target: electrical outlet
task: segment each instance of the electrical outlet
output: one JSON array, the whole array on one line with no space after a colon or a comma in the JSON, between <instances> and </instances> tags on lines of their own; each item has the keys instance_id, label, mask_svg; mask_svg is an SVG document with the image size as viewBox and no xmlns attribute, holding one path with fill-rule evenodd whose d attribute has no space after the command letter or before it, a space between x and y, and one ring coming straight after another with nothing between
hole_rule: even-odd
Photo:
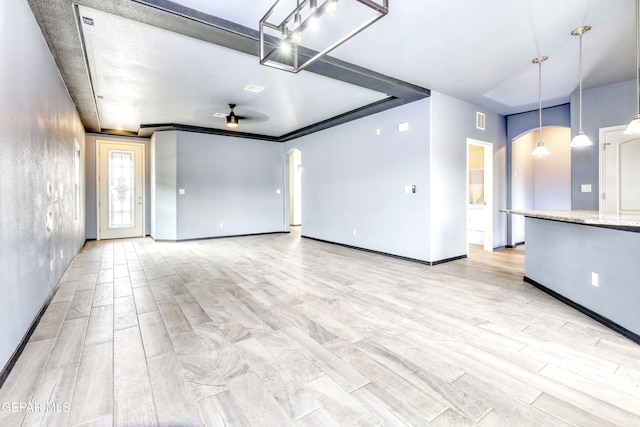
<instances>
[{"instance_id":1,"label":"electrical outlet","mask_svg":"<svg viewBox=\"0 0 640 427\"><path fill-rule=\"evenodd\" d=\"M61 260L64 259L64 251L62 248L60 251L60 258Z\"/></svg>"},{"instance_id":2,"label":"electrical outlet","mask_svg":"<svg viewBox=\"0 0 640 427\"><path fill-rule=\"evenodd\" d=\"M596 287L600 286L599 285L599 277L598 273L592 272L591 275L591 284Z\"/></svg>"},{"instance_id":3,"label":"electrical outlet","mask_svg":"<svg viewBox=\"0 0 640 427\"><path fill-rule=\"evenodd\" d=\"M357 235L357 233L356 229L353 229L352 231L352 235L355 236Z\"/></svg>"},{"instance_id":4,"label":"electrical outlet","mask_svg":"<svg viewBox=\"0 0 640 427\"><path fill-rule=\"evenodd\" d=\"M52 273L53 269L53 260L50 260L50 270Z\"/></svg>"},{"instance_id":5,"label":"electrical outlet","mask_svg":"<svg viewBox=\"0 0 640 427\"><path fill-rule=\"evenodd\" d=\"M223 228L224 227L224 223L222 222L220 222L220 228Z\"/></svg>"}]
</instances>

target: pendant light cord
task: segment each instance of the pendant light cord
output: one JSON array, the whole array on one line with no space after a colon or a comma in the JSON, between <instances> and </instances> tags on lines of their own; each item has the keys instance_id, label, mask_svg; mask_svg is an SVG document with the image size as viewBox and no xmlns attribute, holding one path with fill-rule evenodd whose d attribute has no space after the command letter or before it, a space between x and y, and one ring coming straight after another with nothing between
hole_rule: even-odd
<instances>
[{"instance_id":1,"label":"pendant light cord","mask_svg":"<svg viewBox=\"0 0 640 427\"><path fill-rule=\"evenodd\" d=\"M583 131L582 124L582 66L583 58L582 60L583 44L582 46L583 33L581 33L579 37L580 39L579 65L579 131L581 132Z\"/></svg>"},{"instance_id":2,"label":"pendant light cord","mask_svg":"<svg viewBox=\"0 0 640 427\"><path fill-rule=\"evenodd\" d=\"M542 139L542 130L541 132L542 124L542 70L541 72L542 65L542 61L538 62L539 68L539 140L541 143Z\"/></svg>"},{"instance_id":3,"label":"pendant light cord","mask_svg":"<svg viewBox=\"0 0 640 427\"><path fill-rule=\"evenodd\" d=\"M636 3L636 107L637 107L636 111L640 116L640 0L637 0Z\"/></svg>"}]
</instances>

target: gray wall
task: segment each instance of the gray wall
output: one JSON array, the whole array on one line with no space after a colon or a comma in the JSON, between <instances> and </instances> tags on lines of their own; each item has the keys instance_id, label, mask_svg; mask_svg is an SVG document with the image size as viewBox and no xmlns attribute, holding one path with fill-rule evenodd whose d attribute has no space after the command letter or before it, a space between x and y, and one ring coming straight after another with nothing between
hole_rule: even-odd
<instances>
[{"instance_id":1,"label":"gray wall","mask_svg":"<svg viewBox=\"0 0 640 427\"><path fill-rule=\"evenodd\" d=\"M0 4L0 125L0 267L2 277L0 285L0 367L5 366L71 261L81 248L85 240L84 161L85 140L83 128L44 39L25 0L3 0ZM81 148L80 219L75 219L74 139Z\"/></svg>"},{"instance_id":2,"label":"gray wall","mask_svg":"<svg viewBox=\"0 0 640 427\"><path fill-rule=\"evenodd\" d=\"M501 247L506 245L506 217L498 211L505 208L507 203L506 160L506 122L503 116L483 110L479 107L433 91L431 101L431 202L431 258L435 261L467 254L466 232L467 224L467 196L466 192L467 170L467 138L493 143L494 155L493 161L494 175L493 247ZM486 123L485 130L476 129L476 112L486 113Z\"/></svg>"},{"instance_id":3,"label":"gray wall","mask_svg":"<svg viewBox=\"0 0 640 427\"><path fill-rule=\"evenodd\" d=\"M594 144L594 146L572 149L572 209L577 210L599 210L598 196L599 192L599 128L628 124L636 112L636 81L632 80L583 91L583 129ZM579 98L578 93L574 92L571 97L571 119L572 137L576 133L579 127ZM581 184L592 184L592 193L580 193Z\"/></svg>"},{"instance_id":4,"label":"gray wall","mask_svg":"<svg viewBox=\"0 0 640 427\"><path fill-rule=\"evenodd\" d=\"M425 99L285 143L285 153L295 148L301 150L302 170L302 231L305 236L422 260L429 261L429 141L430 99ZM397 130L400 122L409 122L410 129L404 133ZM416 185L416 193L406 194L403 188L408 185Z\"/></svg>"},{"instance_id":5,"label":"gray wall","mask_svg":"<svg viewBox=\"0 0 640 427\"><path fill-rule=\"evenodd\" d=\"M150 203L151 191L150 178L151 174L150 161L151 157L150 138L140 138L122 137L103 135L88 133L86 136L86 153L85 157L86 169L86 216L87 220L86 229L86 239L97 239L97 217L96 184L97 172L96 168L97 162L96 154L98 141L106 141L115 143L122 142L126 143L128 142L141 143L145 144L145 233L150 236Z\"/></svg>"},{"instance_id":6,"label":"gray wall","mask_svg":"<svg viewBox=\"0 0 640 427\"><path fill-rule=\"evenodd\" d=\"M638 251L640 244L640 233L531 218L526 218L526 229L527 239L525 263L525 275L531 279L577 303L598 313L635 333L640 335L640 318L637 313L640 302L640 288L637 281L640 276L640 265L637 261ZM591 286L591 272L599 274L599 287Z\"/></svg>"},{"instance_id":7,"label":"gray wall","mask_svg":"<svg viewBox=\"0 0 640 427\"><path fill-rule=\"evenodd\" d=\"M153 237L160 240L180 240L283 231L284 213L283 145L275 143L186 132L157 132L153 139L154 184L156 193L154 202L155 226ZM179 194L179 189L184 189L185 194Z\"/></svg>"},{"instance_id":8,"label":"gray wall","mask_svg":"<svg viewBox=\"0 0 640 427\"><path fill-rule=\"evenodd\" d=\"M486 131L475 129L475 118L478 107L432 91L432 97L301 138L285 144L285 152L295 148L301 150L303 167L302 182L302 235L431 262L466 255L467 205L467 137L494 143L494 246L506 245L506 221L497 211L506 206L505 136L506 130L504 117L486 111ZM410 131L398 132L398 123L409 121ZM416 194L404 194L406 185L416 185Z\"/></svg>"},{"instance_id":9,"label":"gray wall","mask_svg":"<svg viewBox=\"0 0 640 427\"><path fill-rule=\"evenodd\" d=\"M152 196L150 205L151 209L151 236L158 240L177 240L177 188L176 184L177 174L177 131L156 132L151 139L151 186Z\"/></svg>"}]
</instances>

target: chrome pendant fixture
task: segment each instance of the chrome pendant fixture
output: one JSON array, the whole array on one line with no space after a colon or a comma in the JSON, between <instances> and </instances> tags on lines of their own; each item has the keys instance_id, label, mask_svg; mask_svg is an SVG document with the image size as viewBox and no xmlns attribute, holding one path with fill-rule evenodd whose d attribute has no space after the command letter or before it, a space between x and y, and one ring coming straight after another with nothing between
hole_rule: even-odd
<instances>
[{"instance_id":1,"label":"chrome pendant fixture","mask_svg":"<svg viewBox=\"0 0 640 427\"><path fill-rule=\"evenodd\" d=\"M296 7L292 10L277 9L284 1L277 0L259 22L260 64L295 73L306 68L389 13L389 0L340 0L340 10L338 10L338 0L296 0ZM301 46L304 34L305 47ZM323 26L321 20L328 24Z\"/></svg>"},{"instance_id":2,"label":"chrome pendant fixture","mask_svg":"<svg viewBox=\"0 0 640 427\"><path fill-rule=\"evenodd\" d=\"M636 96L637 108L636 113L631 121L627 126L623 134L630 135L635 135L640 134L640 0L636 0L636 5Z\"/></svg>"},{"instance_id":3,"label":"chrome pendant fixture","mask_svg":"<svg viewBox=\"0 0 640 427\"><path fill-rule=\"evenodd\" d=\"M550 153L542 141L542 63L549 58L546 56L542 56L532 60L532 63L538 64L539 68L539 141L536 146L532 153L532 156L539 157L548 156Z\"/></svg>"},{"instance_id":4,"label":"chrome pendant fixture","mask_svg":"<svg viewBox=\"0 0 640 427\"><path fill-rule=\"evenodd\" d=\"M582 54L583 50L582 43L582 36L591 29L591 26L583 26L572 30L571 35L580 37L579 60L579 130L570 143L569 146L573 148L589 146L593 145L593 143L584 132L582 126L582 61Z\"/></svg>"}]
</instances>

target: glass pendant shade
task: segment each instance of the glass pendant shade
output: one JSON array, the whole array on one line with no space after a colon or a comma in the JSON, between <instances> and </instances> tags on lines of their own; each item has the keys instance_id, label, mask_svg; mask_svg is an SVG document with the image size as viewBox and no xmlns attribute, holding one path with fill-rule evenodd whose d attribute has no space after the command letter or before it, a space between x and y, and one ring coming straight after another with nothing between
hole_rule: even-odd
<instances>
[{"instance_id":1,"label":"glass pendant shade","mask_svg":"<svg viewBox=\"0 0 640 427\"><path fill-rule=\"evenodd\" d=\"M637 115L634 115L633 119L628 125L623 133L624 134L629 135L640 134L640 114L635 114Z\"/></svg>"},{"instance_id":2,"label":"glass pendant shade","mask_svg":"<svg viewBox=\"0 0 640 427\"><path fill-rule=\"evenodd\" d=\"M541 141L539 142L538 142L535 148L532 153L533 158L534 157L539 157L548 156L550 153L542 141Z\"/></svg>"},{"instance_id":3,"label":"glass pendant shade","mask_svg":"<svg viewBox=\"0 0 640 427\"><path fill-rule=\"evenodd\" d=\"M569 145L569 147L573 148L580 147L584 147L593 145L592 141L591 141L585 133L581 130L577 132L577 133L572 140Z\"/></svg>"}]
</instances>

